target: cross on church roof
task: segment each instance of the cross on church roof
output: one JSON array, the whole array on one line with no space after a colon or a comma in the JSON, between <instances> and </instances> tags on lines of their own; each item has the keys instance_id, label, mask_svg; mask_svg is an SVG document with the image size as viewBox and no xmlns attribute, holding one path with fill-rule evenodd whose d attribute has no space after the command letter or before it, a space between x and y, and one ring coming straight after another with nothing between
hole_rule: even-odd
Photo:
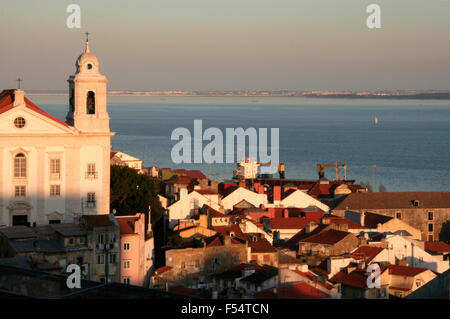
<instances>
[{"instance_id":1,"label":"cross on church roof","mask_svg":"<svg viewBox=\"0 0 450 319\"><path fill-rule=\"evenodd\" d=\"M23 78L22 80L19 76L16 80L18 83L18 89L21 89L21 83L23 80Z\"/></svg>"}]
</instances>

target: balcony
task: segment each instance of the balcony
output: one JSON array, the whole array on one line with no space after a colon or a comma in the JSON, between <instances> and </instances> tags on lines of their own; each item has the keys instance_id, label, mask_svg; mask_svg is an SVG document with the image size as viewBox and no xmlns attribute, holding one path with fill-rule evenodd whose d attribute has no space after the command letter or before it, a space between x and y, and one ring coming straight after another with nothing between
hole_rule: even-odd
<instances>
[{"instance_id":1,"label":"balcony","mask_svg":"<svg viewBox=\"0 0 450 319\"><path fill-rule=\"evenodd\" d=\"M94 180L98 178L98 172L86 172L85 175L85 179L92 180Z\"/></svg>"}]
</instances>

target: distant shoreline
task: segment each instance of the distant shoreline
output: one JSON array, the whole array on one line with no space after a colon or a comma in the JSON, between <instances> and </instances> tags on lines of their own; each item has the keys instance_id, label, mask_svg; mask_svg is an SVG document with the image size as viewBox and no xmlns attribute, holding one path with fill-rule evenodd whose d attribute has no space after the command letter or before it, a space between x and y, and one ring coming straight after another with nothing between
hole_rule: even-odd
<instances>
[{"instance_id":1,"label":"distant shoreline","mask_svg":"<svg viewBox=\"0 0 450 319\"><path fill-rule=\"evenodd\" d=\"M450 100L450 92L398 92L338 92L316 91L308 92L286 91L228 91L206 92L174 91L137 92L129 91L110 91L107 96L114 97L201 97L242 97L253 98L276 97L294 97L317 98L330 98L337 99L341 98L360 99L401 99L428 100L432 99L436 100ZM58 92L37 92L29 91L26 95L35 96L68 96L68 93Z\"/></svg>"}]
</instances>

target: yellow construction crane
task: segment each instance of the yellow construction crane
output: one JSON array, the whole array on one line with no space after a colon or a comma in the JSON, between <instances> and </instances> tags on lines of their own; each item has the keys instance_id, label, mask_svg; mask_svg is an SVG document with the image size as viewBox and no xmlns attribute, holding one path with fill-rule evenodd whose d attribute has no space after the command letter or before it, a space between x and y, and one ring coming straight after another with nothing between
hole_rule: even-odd
<instances>
[{"instance_id":1,"label":"yellow construction crane","mask_svg":"<svg viewBox=\"0 0 450 319\"><path fill-rule=\"evenodd\" d=\"M320 179L324 178L325 174L325 168L331 167L335 167L336 171L336 180L339 180L341 175L343 175L343 180L345 180L347 179L346 175L346 171L347 167L345 164L338 164L338 162L335 163L337 164L317 164L317 171Z\"/></svg>"}]
</instances>

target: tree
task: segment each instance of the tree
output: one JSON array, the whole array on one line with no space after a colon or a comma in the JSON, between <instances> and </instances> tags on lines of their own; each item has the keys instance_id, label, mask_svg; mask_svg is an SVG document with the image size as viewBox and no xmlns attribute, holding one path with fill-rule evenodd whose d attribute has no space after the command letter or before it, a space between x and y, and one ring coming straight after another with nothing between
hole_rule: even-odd
<instances>
[{"instance_id":1,"label":"tree","mask_svg":"<svg viewBox=\"0 0 450 319\"><path fill-rule=\"evenodd\" d=\"M144 213L146 218L146 225L148 224L149 206L151 209L151 215L152 227L161 218L164 212L158 197L158 186L157 182L146 175L139 174L133 169L126 166L111 165L111 176L110 180L111 186L110 202L111 210L115 209L118 215L126 215L140 213Z\"/></svg>"},{"instance_id":2,"label":"tree","mask_svg":"<svg viewBox=\"0 0 450 319\"><path fill-rule=\"evenodd\" d=\"M442 227L439 236L439 240L441 241L450 242L450 221L446 221L446 222L442 224Z\"/></svg>"},{"instance_id":3,"label":"tree","mask_svg":"<svg viewBox=\"0 0 450 319\"><path fill-rule=\"evenodd\" d=\"M386 187L382 184L380 184L379 187L379 192L387 192L387 191Z\"/></svg>"}]
</instances>

